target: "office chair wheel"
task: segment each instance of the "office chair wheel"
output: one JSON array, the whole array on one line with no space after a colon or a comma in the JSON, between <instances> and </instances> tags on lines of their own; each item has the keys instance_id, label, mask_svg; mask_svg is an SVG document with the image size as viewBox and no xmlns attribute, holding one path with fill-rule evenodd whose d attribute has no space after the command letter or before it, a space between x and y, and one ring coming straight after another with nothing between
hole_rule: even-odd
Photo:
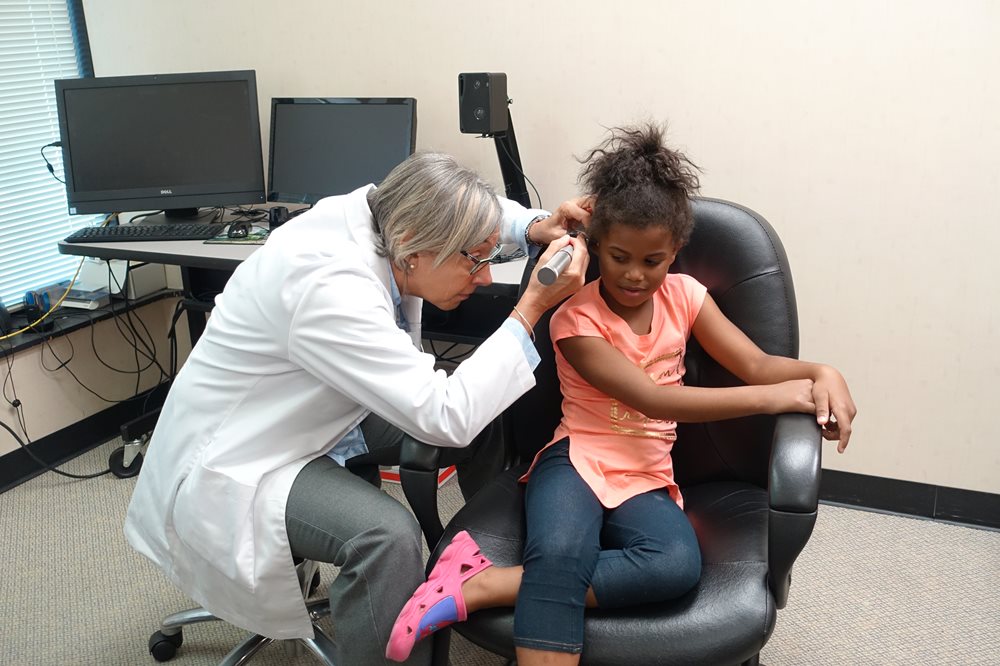
<instances>
[{"instance_id":1,"label":"office chair wheel","mask_svg":"<svg viewBox=\"0 0 1000 666\"><path fill-rule=\"evenodd\" d=\"M123 446L117 448L110 454L108 462L111 473L120 478L129 478L135 476L139 473L143 459L141 453L138 453L127 468L124 463L125 447Z\"/></svg>"},{"instance_id":2,"label":"office chair wheel","mask_svg":"<svg viewBox=\"0 0 1000 666\"><path fill-rule=\"evenodd\" d=\"M158 630L150 636L148 643L150 653L157 662L163 662L171 660L175 656L178 649L183 644L183 632L179 630L177 634L171 635L166 635Z\"/></svg>"}]
</instances>

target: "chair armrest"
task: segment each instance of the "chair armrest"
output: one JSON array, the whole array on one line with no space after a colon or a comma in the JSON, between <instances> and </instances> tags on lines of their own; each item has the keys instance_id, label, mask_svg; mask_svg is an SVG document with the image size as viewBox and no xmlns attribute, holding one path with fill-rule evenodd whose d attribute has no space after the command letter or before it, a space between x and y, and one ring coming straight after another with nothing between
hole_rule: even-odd
<instances>
[{"instance_id":1,"label":"chair armrest","mask_svg":"<svg viewBox=\"0 0 1000 666\"><path fill-rule=\"evenodd\" d=\"M770 509L806 513L816 511L819 492L821 461L821 431L813 416L806 414L782 414L777 417L770 456L768 493Z\"/></svg>"},{"instance_id":2,"label":"chair armrest","mask_svg":"<svg viewBox=\"0 0 1000 666\"><path fill-rule=\"evenodd\" d=\"M816 519L821 469L821 431L813 416L806 414L782 414L777 417L770 459L768 495L769 502L768 549L769 584L778 609L785 607L790 586L792 565L810 537Z\"/></svg>"},{"instance_id":3,"label":"chair armrest","mask_svg":"<svg viewBox=\"0 0 1000 666\"><path fill-rule=\"evenodd\" d=\"M400 482L405 496L417 519L429 548L432 552L444 531L438 510L438 474L442 452L440 448L418 441L405 434L402 443L399 462Z\"/></svg>"}]
</instances>

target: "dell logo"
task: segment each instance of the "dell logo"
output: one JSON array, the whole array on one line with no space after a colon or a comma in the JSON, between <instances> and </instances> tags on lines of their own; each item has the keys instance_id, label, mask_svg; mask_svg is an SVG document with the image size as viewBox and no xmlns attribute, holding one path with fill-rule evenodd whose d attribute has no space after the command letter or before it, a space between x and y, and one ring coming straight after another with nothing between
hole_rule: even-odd
<instances>
[{"instance_id":1,"label":"dell logo","mask_svg":"<svg viewBox=\"0 0 1000 666\"><path fill-rule=\"evenodd\" d=\"M161 189L160 192L161 195L173 194L172 190L170 189Z\"/></svg>"}]
</instances>

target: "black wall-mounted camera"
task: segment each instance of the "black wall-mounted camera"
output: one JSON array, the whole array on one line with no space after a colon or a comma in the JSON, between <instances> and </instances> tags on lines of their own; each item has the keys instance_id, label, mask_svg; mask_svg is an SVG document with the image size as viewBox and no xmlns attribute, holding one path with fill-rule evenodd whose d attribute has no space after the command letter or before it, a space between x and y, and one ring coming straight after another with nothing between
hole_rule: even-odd
<instances>
[{"instance_id":1,"label":"black wall-mounted camera","mask_svg":"<svg viewBox=\"0 0 1000 666\"><path fill-rule=\"evenodd\" d=\"M464 133L489 135L507 132L509 123L507 88L507 77L505 73L459 73L460 132Z\"/></svg>"}]
</instances>

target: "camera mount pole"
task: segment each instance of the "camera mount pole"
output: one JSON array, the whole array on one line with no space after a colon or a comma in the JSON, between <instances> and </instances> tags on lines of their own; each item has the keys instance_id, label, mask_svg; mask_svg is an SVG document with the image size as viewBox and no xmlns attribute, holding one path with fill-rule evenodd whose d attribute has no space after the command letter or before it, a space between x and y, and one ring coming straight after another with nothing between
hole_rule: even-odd
<instances>
[{"instance_id":1,"label":"camera mount pole","mask_svg":"<svg viewBox=\"0 0 1000 666\"><path fill-rule=\"evenodd\" d=\"M495 144L500 167L505 187L506 197L521 204L529 209L531 205L524 176L509 108L507 108L507 130L492 134Z\"/></svg>"}]
</instances>

